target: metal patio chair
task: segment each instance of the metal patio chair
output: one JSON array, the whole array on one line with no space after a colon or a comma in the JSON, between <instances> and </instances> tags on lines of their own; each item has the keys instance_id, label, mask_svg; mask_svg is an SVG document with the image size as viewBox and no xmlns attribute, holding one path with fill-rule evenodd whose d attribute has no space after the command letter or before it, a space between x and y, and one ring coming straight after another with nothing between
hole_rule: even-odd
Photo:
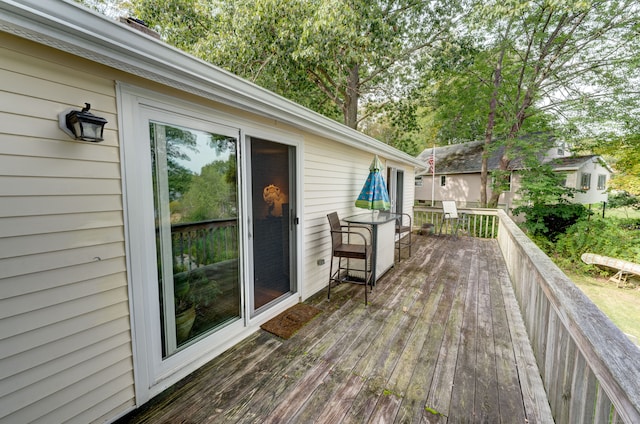
<instances>
[{"instance_id":1,"label":"metal patio chair","mask_svg":"<svg viewBox=\"0 0 640 424\"><path fill-rule=\"evenodd\" d=\"M335 281L337 283L346 282L364 285L365 297L365 306L368 302L367 293L367 285L372 289L371 280L373 274L370 268L371 264L371 242L372 238L371 229L365 226L351 225L341 225L337 212L333 212L327 215L330 226L332 245L331 253L330 276L328 287L328 300L330 297L331 283ZM364 260L364 269L357 269L350 266L350 259L355 259ZM357 271L364 272L364 279L354 278L349 274L353 271ZM338 267L334 273L334 257L338 257ZM366 230L369 236L369 240L361 231ZM346 265L342 262L346 258Z\"/></svg>"},{"instance_id":2,"label":"metal patio chair","mask_svg":"<svg viewBox=\"0 0 640 424\"><path fill-rule=\"evenodd\" d=\"M406 213L401 213L396 220L396 224L395 231L397 238L395 245L398 257L399 262L401 258L401 252L403 248L408 248L409 253L409 257L411 256L412 236L412 220L410 215ZM404 233L408 233L407 235L403 237Z\"/></svg>"}]
</instances>

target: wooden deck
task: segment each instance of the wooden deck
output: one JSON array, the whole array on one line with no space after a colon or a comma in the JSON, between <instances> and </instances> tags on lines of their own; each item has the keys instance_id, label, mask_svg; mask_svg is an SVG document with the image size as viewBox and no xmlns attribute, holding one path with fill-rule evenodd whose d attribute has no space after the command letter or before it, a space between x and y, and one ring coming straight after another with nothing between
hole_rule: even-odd
<instances>
[{"instance_id":1,"label":"wooden deck","mask_svg":"<svg viewBox=\"0 0 640 424\"><path fill-rule=\"evenodd\" d=\"M552 422L547 401L496 241L470 238L428 237L418 236L411 258L403 260L381 278L365 306L362 286L343 284L334 289L329 303L324 292L307 301L323 309L322 313L286 342L261 330L121 421L135 423L332 423L537 423Z\"/></svg>"}]
</instances>

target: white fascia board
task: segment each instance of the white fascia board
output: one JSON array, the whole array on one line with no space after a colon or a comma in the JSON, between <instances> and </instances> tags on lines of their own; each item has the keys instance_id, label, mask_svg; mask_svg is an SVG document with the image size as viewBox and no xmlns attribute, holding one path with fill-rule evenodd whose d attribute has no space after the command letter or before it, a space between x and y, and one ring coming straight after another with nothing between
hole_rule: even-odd
<instances>
[{"instance_id":1,"label":"white fascia board","mask_svg":"<svg viewBox=\"0 0 640 424\"><path fill-rule=\"evenodd\" d=\"M0 0L0 30L73 54L104 65L190 93L282 122L326 138L412 165L416 168L424 168L424 164L416 158L366 135L321 115L171 46L163 42L67 0Z\"/></svg>"}]
</instances>

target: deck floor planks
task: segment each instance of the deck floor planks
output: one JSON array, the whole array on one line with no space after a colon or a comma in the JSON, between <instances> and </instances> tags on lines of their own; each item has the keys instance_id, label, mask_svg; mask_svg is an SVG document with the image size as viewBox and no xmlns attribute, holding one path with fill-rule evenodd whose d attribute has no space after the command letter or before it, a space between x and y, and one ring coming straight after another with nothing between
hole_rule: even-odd
<instances>
[{"instance_id":1,"label":"deck floor planks","mask_svg":"<svg viewBox=\"0 0 640 424\"><path fill-rule=\"evenodd\" d=\"M448 308L448 314L443 318L442 323L437 329L442 331L439 351L434 353L437 360L433 374L433 379L430 385L424 408L420 413L430 422L445 422L449 414L452 393L454 386L454 379L458 358L458 353L460 346L460 336L464 315L467 293L467 283L473 262L471 258L473 253L471 248L465 247L458 252L458 259L461 259L458 275L455 294ZM422 356L431 355L429 351Z\"/></svg>"},{"instance_id":2,"label":"deck floor planks","mask_svg":"<svg viewBox=\"0 0 640 424\"><path fill-rule=\"evenodd\" d=\"M479 279L478 270L480 265L478 253L474 251L471 259L471 267L467 284L467 290L460 333L458 354L451 396L451 404L456 406L450 408L449 413L445 415L453 422L463 422L465 419L475 421L477 417L474 410L476 372L477 342L478 289Z\"/></svg>"},{"instance_id":3,"label":"deck floor planks","mask_svg":"<svg viewBox=\"0 0 640 424\"><path fill-rule=\"evenodd\" d=\"M495 339L500 337L499 333L494 335L493 316L494 309L498 309L498 305L494 305L494 300L491 295L489 268L489 261L485 260L480 261L478 276L477 307L478 307L477 324L476 377L475 387L474 412L481 422L491 423L500 421L500 416L496 360ZM486 257L486 253L483 248L479 253L480 257Z\"/></svg>"},{"instance_id":4,"label":"deck floor planks","mask_svg":"<svg viewBox=\"0 0 640 424\"><path fill-rule=\"evenodd\" d=\"M343 284L333 289L331 300L327 303L325 290L307 301L324 311L290 339L285 341L261 331L228 351L135 413L120 422L186 423L267 422L287 423L345 423L526 422L545 422L545 401L539 377L527 375L538 371L534 361L521 351L527 347L523 327L511 328L519 314L506 272L495 240L418 236L410 258L403 260L381 278L370 297L370 305L364 307L361 286Z\"/></svg>"},{"instance_id":5,"label":"deck floor planks","mask_svg":"<svg viewBox=\"0 0 640 424\"><path fill-rule=\"evenodd\" d=\"M499 411L501 416L512 417L514 422L525 422L525 415L523 407L523 400L521 395L516 395L520 391L518 371L516 365L516 358L512 347L513 341L510 333L505 301L503 296L502 283L498 263L496 259L488 259L489 276L492 280L489 285L491 293L492 309L492 319L494 331L494 339L497 382L499 390ZM496 258L490 245L484 246L488 258Z\"/></svg>"}]
</instances>

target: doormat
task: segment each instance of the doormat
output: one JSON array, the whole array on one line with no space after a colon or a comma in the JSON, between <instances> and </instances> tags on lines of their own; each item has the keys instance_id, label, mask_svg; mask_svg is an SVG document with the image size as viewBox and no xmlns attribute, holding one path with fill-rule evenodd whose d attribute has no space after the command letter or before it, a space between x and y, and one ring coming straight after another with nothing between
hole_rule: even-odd
<instances>
[{"instance_id":1,"label":"doormat","mask_svg":"<svg viewBox=\"0 0 640 424\"><path fill-rule=\"evenodd\" d=\"M262 329L284 339L288 339L312 319L321 312L321 310L313 306L301 303L299 303L288 309L260 326Z\"/></svg>"}]
</instances>

